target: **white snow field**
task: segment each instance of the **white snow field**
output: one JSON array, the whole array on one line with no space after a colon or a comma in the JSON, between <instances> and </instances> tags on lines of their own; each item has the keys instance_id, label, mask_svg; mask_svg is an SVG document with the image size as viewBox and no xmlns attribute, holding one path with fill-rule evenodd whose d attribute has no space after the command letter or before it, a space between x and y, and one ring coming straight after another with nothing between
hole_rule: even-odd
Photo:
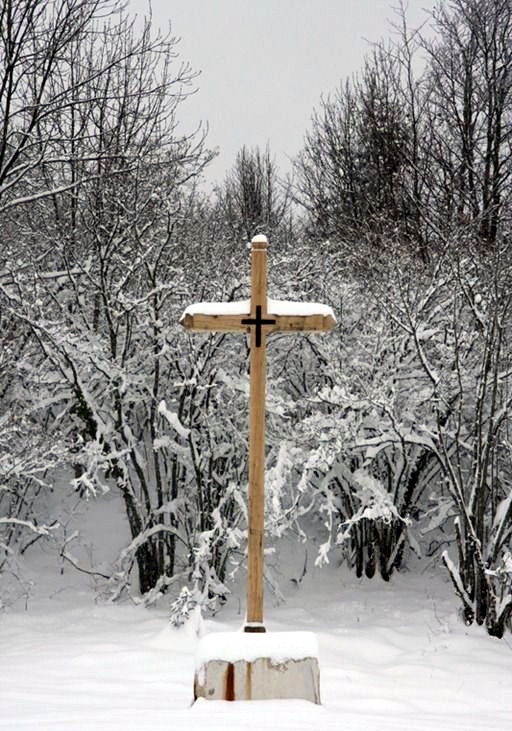
<instances>
[{"instance_id":1,"label":"white snow field","mask_svg":"<svg viewBox=\"0 0 512 731\"><path fill-rule=\"evenodd\" d=\"M310 572L299 585L284 579L286 602L276 606L272 596L267 596L267 628L272 631L314 631L319 641L322 707L300 700L227 702L201 700L192 705L192 690L197 623L177 630L170 627L164 608L150 610L128 603L112 605L96 603L84 576L66 568L63 576L42 581L45 588L26 607L17 605L0 615L0 729L7 731L188 731L260 729L363 731L405 730L410 731L509 731L512 727L512 636L502 640L492 639L479 627L465 627L457 616L458 606L449 584L425 570L399 574L389 582L361 580L333 565ZM243 602L236 595L214 619L203 622L206 632L237 631L243 623Z\"/></svg>"}]
</instances>

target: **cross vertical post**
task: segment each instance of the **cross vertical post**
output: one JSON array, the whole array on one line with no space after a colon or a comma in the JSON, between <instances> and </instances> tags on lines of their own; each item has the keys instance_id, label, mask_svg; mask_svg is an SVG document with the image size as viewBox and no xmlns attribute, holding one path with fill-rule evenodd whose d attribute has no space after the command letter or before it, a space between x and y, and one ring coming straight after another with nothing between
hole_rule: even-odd
<instances>
[{"instance_id":1,"label":"cross vertical post","mask_svg":"<svg viewBox=\"0 0 512 731\"><path fill-rule=\"evenodd\" d=\"M250 403L249 426L249 515L248 548L247 613L244 631L249 632L265 631L263 623L263 607L264 585L263 569L264 561L264 482L265 460L265 402L266 380L266 334L262 329L261 321L266 319L267 311L267 242L261 237L256 237L251 243L251 316L255 321L256 326L251 328L250 341Z\"/></svg>"}]
</instances>

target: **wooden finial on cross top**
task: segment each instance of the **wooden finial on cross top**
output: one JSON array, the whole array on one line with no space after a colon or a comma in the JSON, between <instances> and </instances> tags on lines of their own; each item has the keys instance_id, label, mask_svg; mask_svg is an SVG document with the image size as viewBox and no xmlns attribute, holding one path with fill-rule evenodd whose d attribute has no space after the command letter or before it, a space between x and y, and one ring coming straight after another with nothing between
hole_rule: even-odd
<instances>
[{"instance_id":1,"label":"wooden finial on cross top","mask_svg":"<svg viewBox=\"0 0 512 731\"><path fill-rule=\"evenodd\" d=\"M180 321L185 328L198 332L239 332L250 333L250 402L249 425L249 514L248 545L247 611L244 632L266 632L263 621L264 516L265 425L266 355L266 337L273 332L328 332L335 326L336 321L331 308L321 304L271 300L267 298L267 252L268 242L266 236L258 235L251 241L251 301L220 303L199 303L186 308Z\"/></svg>"}]
</instances>

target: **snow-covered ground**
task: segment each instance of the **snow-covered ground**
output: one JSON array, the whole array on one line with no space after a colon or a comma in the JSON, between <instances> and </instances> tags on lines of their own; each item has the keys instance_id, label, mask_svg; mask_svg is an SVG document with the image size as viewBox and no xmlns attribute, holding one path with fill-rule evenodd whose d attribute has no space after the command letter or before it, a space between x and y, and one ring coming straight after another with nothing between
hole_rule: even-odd
<instances>
[{"instance_id":1,"label":"snow-covered ground","mask_svg":"<svg viewBox=\"0 0 512 731\"><path fill-rule=\"evenodd\" d=\"M509 731L512 727L512 638L496 641L479 628L465 628L457 616L457 603L448 584L426 571L402 573L389 582L358 580L342 569L332 566L309 573L300 585L285 581L286 603L276 606L268 596L267 625L270 630L312 630L317 634L320 651L322 707L303 701L191 702L196 634L193 625L177 630L170 627L164 609L148 610L130 604L104 605L97 603L81 577L68 568L63 575L44 583L37 598L0 615L0 729L7 731L135 731L277 729L354 730L463 731ZM241 603L235 596L216 618L203 623L207 632L238 630L242 624Z\"/></svg>"}]
</instances>

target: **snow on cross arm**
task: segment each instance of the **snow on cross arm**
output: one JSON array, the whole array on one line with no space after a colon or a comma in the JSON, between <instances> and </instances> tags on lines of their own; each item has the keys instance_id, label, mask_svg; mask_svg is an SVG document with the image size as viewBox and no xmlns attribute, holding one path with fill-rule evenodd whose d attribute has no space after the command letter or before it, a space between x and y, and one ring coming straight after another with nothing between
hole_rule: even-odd
<instances>
[{"instance_id":1,"label":"snow on cross arm","mask_svg":"<svg viewBox=\"0 0 512 731\"><path fill-rule=\"evenodd\" d=\"M180 320L182 323L188 315L192 316L197 314L214 316L225 315L237 315L242 316L250 314L250 300L243 300L232 302L201 302L190 305L185 310Z\"/></svg>"},{"instance_id":2,"label":"snow on cross arm","mask_svg":"<svg viewBox=\"0 0 512 731\"><path fill-rule=\"evenodd\" d=\"M302 332L326 331L332 329L337 322L332 308L325 304L282 300L267 298L267 315L277 321L273 324L266 327L267 332L279 331L284 332ZM249 327L240 320L250 314L251 305L249 299L235 302L202 302L191 305L186 308L180 320L181 324L188 329L199 331L249 331Z\"/></svg>"},{"instance_id":3,"label":"snow on cross arm","mask_svg":"<svg viewBox=\"0 0 512 731\"><path fill-rule=\"evenodd\" d=\"M268 297L267 304L267 308L268 314L279 316L296 316L321 315L325 317L331 317L335 321L334 312L330 306L318 303L301 302L284 300L275 300ZM231 302L203 302L192 304L186 308L181 318L181 322L188 315L202 314L215 316L224 314L239 315L241 316L250 314L250 300L243 300Z\"/></svg>"}]
</instances>

